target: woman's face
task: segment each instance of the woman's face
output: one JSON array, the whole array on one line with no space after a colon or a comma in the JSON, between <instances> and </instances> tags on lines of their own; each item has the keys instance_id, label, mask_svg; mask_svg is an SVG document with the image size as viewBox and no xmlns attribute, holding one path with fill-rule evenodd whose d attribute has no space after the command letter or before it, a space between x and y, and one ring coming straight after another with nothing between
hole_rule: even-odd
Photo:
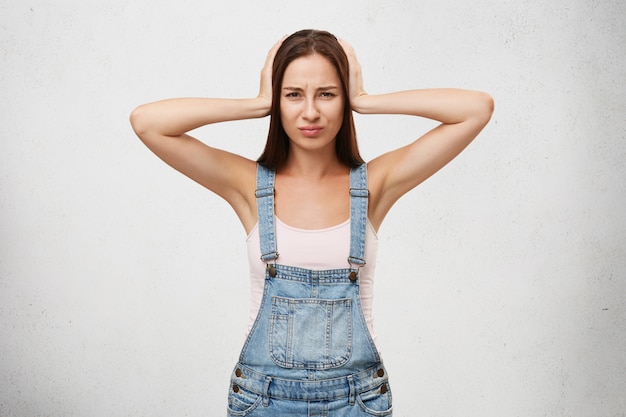
<instances>
[{"instance_id":1,"label":"woman's face","mask_svg":"<svg viewBox=\"0 0 626 417\"><path fill-rule=\"evenodd\" d=\"M289 138L292 147L310 150L328 150L334 152L334 145L336 136L341 126L343 118L344 98L338 73L328 59L318 54L314 54L294 60L287 66L283 78L280 101L281 120L284 129Z\"/></svg>"}]
</instances>

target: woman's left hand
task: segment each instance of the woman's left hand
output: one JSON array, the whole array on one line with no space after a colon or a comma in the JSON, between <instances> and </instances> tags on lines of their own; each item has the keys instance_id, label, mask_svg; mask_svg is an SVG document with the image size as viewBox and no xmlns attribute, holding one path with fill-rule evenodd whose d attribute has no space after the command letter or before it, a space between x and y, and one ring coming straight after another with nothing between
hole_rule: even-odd
<instances>
[{"instance_id":1,"label":"woman's left hand","mask_svg":"<svg viewBox=\"0 0 626 417\"><path fill-rule=\"evenodd\" d=\"M343 48L347 56L349 64L349 90L348 95L350 102L351 108L355 111L359 112L361 100L368 94L364 90L361 66L358 61L353 47L343 39L340 39L339 42Z\"/></svg>"}]
</instances>

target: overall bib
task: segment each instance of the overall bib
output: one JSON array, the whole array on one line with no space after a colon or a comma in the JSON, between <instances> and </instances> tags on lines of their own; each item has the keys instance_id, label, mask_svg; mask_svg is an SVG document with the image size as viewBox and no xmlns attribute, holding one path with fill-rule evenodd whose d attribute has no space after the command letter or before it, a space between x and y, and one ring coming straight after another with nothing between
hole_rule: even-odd
<instances>
[{"instance_id":1,"label":"overall bib","mask_svg":"<svg viewBox=\"0 0 626 417\"><path fill-rule=\"evenodd\" d=\"M346 268L318 271L276 263L279 257L275 231L274 198L274 171L258 165L256 194L262 259L266 264L264 291L259 312L245 343L231 378L228 401L228 416L273 417L294 416L335 416L339 417L392 416L392 402L387 373L367 327L361 305L359 286L359 269L364 263L368 199L366 164L350 170L350 253L347 258Z\"/></svg>"}]
</instances>

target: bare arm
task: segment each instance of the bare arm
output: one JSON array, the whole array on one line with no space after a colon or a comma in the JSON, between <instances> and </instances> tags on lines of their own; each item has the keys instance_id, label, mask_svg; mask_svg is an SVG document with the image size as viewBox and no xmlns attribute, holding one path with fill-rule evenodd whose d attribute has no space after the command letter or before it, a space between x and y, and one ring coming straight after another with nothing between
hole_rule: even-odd
<instances>
[{"instance_id":1,"label":"bare arm","mask_svg":"<svg viewBox=\"0 0 626 417\"><path fill-rule=\"evenodd\" d=\"M246 229L250 229L256 220L253 200L254 192L255 162L235 154L206 145L186 133L204 125L222 122L264 117L269 113L271 102L271 66L274 55L280 43L277 43L269 52L261 74L261 85L259 94L256 98L244 99L193 98L170 99L142 105L133 111L130 118L133 129L146 146L170 166L224 198L235 209Z\"/></svg>"},{"instance_id":2,"label":"bare arm","mask_svg":"<svg viewBox=\"0 0 626 417\"><path fill-rule=\"evenodd\" d=\"M399 198L439 170L460 153L479 133L489 121L493 111L493 99L487 94L482 92L454 89L434 89L406 91L379 95L368 95L363 88L361 70L353 50L348 44L342 42L350 61L350 99L353 110L365 114L403 114L424 117L441 122L441 124L410 144L380 156L369 163L368 170L370 174L370 218L375 227L379 227L388 211Z\"/></svg>"}]
</instances>

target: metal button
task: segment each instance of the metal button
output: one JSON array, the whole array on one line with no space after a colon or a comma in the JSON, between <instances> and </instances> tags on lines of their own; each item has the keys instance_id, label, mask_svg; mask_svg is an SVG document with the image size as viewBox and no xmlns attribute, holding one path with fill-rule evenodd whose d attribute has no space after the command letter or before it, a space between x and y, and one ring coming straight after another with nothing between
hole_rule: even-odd
<instances>
[{"instance_id":1,"label":"metal button","mask_svg":"<svg viewBox=\"0 0 626 417\"><path fill-rule=\"evenodd\" d=\"M386 384L384 385L380 388L380 393L383 394L387 393L388 391L387 385Z\"/></svg>"},{"instance_id":2,"label":"metal button","mask_svg":"<svg viewBox=\"0 0 626 417\"><path fill-rule=\"evenodd\" d=\"M241 370L237 368L235 372L235 375L240 378L243 375Z\"/></svg>"},{"instance_id":3,"label":"metal button","mask_svg":"<svg viewBox=\"0 0 626 417\"><path fill-rule=\"evenodd\" d=\"M233 385L232 390L233 388L233 392L238 393L240 389L239 389L238 385Z\"/></svg>"},{"instance_id":4,"label":"metal button","mask_svg":"<svg viewBox=\"0 0 626 417\"><path fill-rule=\"evenodd\" d=\"M272 277L276 277L277 273L276 268L272 266L268 268L269 275Z\"/></svg>"},{"instance_id":5,"label":"metal button","mask_svg":"<svg viewBox=\"0 0 626 417\"><path fill-rule=\"evenodd\" d=\"M355 271L351 271L349 275L349 279L352 281L356 281L357 277L357 273Z\"/></svg>"},{"instance_id":6,"label":"metal button","mask_svg":"<svg viewBox=\"0 0 626 417\"><path fill-rule=\"evenodd\" d=\"M379 368L376 374L376 376L381 377L383 377L385 373L383 369L381 368L380 370Z\"/></svg>"}]
</instances>

